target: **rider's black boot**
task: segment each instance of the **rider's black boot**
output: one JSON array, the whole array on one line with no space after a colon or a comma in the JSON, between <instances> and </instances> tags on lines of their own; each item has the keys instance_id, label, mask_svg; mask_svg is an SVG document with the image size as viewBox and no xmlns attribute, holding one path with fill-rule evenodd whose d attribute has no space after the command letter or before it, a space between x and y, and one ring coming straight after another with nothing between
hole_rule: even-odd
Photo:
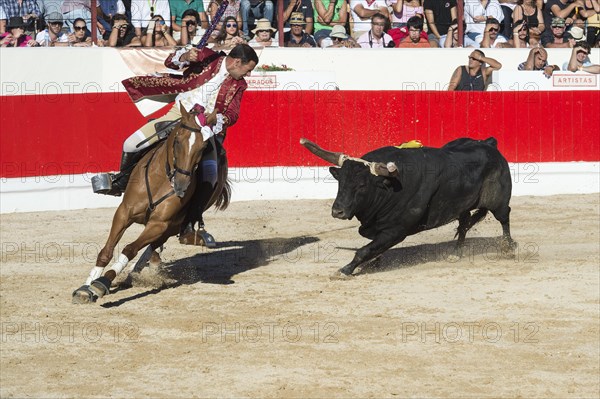
<instances>
[{"instance_id":1,"label":"rider's black boot","mask_svg":"<svg viewBox=\"0 0 600 399\"><path fill-rule=\"evenodd\" d=\"M109 173L108 175L111 181L110 188L96 191L95 192L108 195L119 196L124 192L127 186L132 170L143 154L140 152L123 152L122 155L120 167L120 172L116 174ZM92 182L94 185L94 178L92 178Z\"/></svg>"}]
</instances>

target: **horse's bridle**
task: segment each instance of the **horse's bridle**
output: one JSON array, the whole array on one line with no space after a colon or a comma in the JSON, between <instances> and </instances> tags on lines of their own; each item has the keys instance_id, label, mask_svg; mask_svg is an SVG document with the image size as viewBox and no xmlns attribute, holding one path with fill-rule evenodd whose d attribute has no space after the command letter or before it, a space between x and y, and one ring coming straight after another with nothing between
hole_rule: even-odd
<instances>
[{"instance_id":1,"label":"horse's bridle","mask_svg":"<svg viewBox=\"0 0 600 399\"><path fill-rule=\"evenodd\" d=\"M191 177L194 171L189 171L182 169L177 166L177 160L174 152L173 163L173 169L171 170L169 163L169 159L167 158L165 167L167 176L170 181L175 177L176 173L179 173L189 177ZM182 123L181 122L180 128L188 130L195 133L202 133L200 129L188 126Z\"/></svg>"},{"instance_id":2,"label":"horse's bridle","mask_svg":"<svg viewBox=\"0 0 600 399\"><path fill-rule=\"evenodd\" d=\"M148 222L150 215L158 205L168 198L175 194L174 188L156 201L152 201L152 194L150 190L149 173L149 167L158 149L157 147L150 157L146 165L145 170L146 170L145 175L146 189L148 197L148 207L146 211L145 222L144 224ZM173 169L171 172L168 156L166 160L166 174L170 182L175 176L177 172L191 178L193 171L189 171L181 169L176 165L176 159L174 153L173 165ZM188 126L182 123L181 123L180 127L195 133L202 133L200 129Z\"/></svg>"}]
</instances>

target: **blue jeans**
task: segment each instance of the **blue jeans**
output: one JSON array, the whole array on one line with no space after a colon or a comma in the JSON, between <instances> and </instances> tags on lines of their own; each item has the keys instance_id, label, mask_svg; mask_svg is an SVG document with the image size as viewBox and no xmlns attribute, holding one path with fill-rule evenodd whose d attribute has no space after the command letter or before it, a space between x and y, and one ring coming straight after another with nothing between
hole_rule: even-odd
<instances>
[{"instance_id":1,"label":"blue jeans","mask_svg":"<svg viewBox=\"0 0 600 399\"><path fill-rule=\"evenodd\" d=\"M268 0L262 1L256 5L251 5L250 0L241 0L240 6L240 10L243 22L242 31L247 36L249 35L249 31L248 24L250 17L250 12L252 13L253 19L257 19L264 18L268 19L271 24L273 23L274 5L272 0Z\"/></svg>"}]
</instances>

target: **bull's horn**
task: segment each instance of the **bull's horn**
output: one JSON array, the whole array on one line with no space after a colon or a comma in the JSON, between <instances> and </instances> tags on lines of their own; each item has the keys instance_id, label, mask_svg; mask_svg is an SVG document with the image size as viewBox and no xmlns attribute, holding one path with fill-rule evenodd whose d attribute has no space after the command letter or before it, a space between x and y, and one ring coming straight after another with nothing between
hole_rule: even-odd
<instances>
[{"instance_id":1,"label":"bull's horn","mask_svg":"<svg viewBox=\"0 0 600 399\"><path fill-rule=\"evenodd\" d=\"M299 142L304 146L311 152L318 157L330 163L340 166L342 166L343 160L342 158L344 154L337 152L333 152L325 150L320 147L311 141L302 137Z\"/></svg>"}]
</instances>

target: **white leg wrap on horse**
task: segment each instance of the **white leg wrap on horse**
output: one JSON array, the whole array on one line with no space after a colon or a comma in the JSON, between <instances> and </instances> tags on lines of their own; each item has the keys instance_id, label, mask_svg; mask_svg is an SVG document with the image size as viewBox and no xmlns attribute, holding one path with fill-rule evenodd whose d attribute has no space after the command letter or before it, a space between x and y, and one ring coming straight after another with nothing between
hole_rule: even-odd
<instances>
[{"instance_id":1,"label":"white leg wrap on horse","mask_svg":"<svg viewBox=\"0 0 600 399\"><path fill-rule=\"evenodd\" d=\"M102 275L102 271L104 270L104 267L100 267L96 266L91 270L90 274L86 280L85 285L90 285L92 281L98 278Z\"/></svg>"},{"instance_id":2,"label":"white leg wrap on horse","mask_svg":"<svg viewBox=\"0 0 600 399\"><path fill-rule=\"evenodd\" d=\"M111 267L111 270L116 271L114 272L118 275L125 267L128 264L129 260L124 254L121 254L118 259L118 261L114 263Z\"/></svg>"}]
</instances>

